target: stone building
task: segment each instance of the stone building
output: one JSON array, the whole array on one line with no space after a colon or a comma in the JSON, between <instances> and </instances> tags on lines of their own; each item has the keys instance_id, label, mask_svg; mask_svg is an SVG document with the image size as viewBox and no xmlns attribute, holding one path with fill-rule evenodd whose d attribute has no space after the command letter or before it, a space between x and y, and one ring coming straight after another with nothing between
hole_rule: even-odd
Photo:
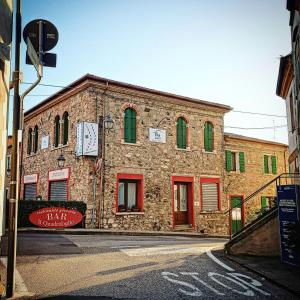
<instances>
[{"instance_id":1,"label":"stone building","mask_svg":"<svg viewBox=\"0 0 300 300\"><path fill-rule=\"evenodd\" d=\"M232 211L235 215L233 219L230 215L229 228L232 234L245 224L255 219L263 210L267 210L270 207L275 205L276 193L276 183L269 185L254 197L244 204L238 205L248 196L249 196L281 174L288 172L288 150L287 145L279 143L248 137L230 133L225 133L225 165L224 192L227 196L228 203L232 207L237 207Z\"/></svg>"},{"instance_id":2,"label":"stone building","mask_svg":"<svg viewBox=\"0 0 300 300\"><path fill-rule=\"evenodd\" d=\"M87 74L25 113L22 191L21 196L24 200L34 199L38 195L47 200L74 200L87 202L86 227L90 227L135 230L193 230L204 233L227 235L229 231L229 221L227 211L229 207L229 201L224 191L225 161L223 114L231 110L229 106L172 94L102 78ZM259 166L257 176L263 175ZM64 165L58 165L58 158ZM271 144L265 143L267 149ZM243 193L238 191L232 194Z\"/></svg>"}]
</instances>

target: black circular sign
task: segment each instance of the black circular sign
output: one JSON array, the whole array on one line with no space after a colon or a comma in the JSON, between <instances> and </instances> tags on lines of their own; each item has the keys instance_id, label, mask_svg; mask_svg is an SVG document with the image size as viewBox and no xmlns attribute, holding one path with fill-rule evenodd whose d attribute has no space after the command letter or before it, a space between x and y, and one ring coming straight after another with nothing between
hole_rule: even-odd
<instances>
[{"instance_id":1,"label":"black circular sign","mask_svg":"<svg viewBox=\"0 0 300 300\"><path fill-rule=\"evenodd\" d=\"M57 43L58 39L58 31L56 27L50 22L46 20L41 19L37 19L28 23L25 27L23 31L23 38L26 43L27 41L27 37L29 37L32 44L36 51L38 52L39 44L39 23L42 22L43 28L43 51L48 51L55 47Z\"/></svg>"}]
</instances>

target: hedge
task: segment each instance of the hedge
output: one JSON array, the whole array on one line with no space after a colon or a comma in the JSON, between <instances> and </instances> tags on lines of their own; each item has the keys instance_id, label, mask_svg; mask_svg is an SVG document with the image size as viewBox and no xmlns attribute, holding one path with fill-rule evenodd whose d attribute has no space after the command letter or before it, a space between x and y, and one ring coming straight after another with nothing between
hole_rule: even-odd
<instances>
[{"instance_id":1,"label":"hedge","mask_svg":"<svg viewBox=\"0 0 300 300\"><path fill-rule=\"evenodd\" d=\"M46 201L26 200L21 200L20 202L19 200L18 217L18 227L34 227L32 226L38 227L34 225L29 221L29 215L34 211L38 210L42 208L51 207L62 207L68 209L73 209L79 211L83 216L83 217L82 221L74 226L72 227L75 228L84 228L85 226L85 219L86 207L87 209L86 203L85 203L81 201Z\"/></svg>"}]
</instances>

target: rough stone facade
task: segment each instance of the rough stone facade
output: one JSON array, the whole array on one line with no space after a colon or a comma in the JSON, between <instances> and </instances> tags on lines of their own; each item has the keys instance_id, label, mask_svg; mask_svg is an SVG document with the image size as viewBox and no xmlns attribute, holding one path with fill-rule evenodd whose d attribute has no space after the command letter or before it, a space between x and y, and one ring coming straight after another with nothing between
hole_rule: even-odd
<instances>
[{"instance_id":1,"label":"rough stone facade","mask_svg":"<svg viewBox=\"0 0 300 300\"><path fill-rule=\"evenodd\" d=\"M90 75L86 75L60 92L54 95L27 112L25 116L23 163L23 175L38 174L37 192L44 199L49 200L49 171L59 170L57 159L62 152L66 160L66 166L70 171L68 200L84 201L87 205L86 227L108 228L122 230L178 230L174 218L174 183L185 181L188 188L188 224L191 228L184 227L184 230L193 230L203 233L223 235L229 235L229 220L227 211L229 207L228 194L228 182L235 177L227 174L224 183L225 170L224 165L225 159L223 115L231 109L227 106L179 96L126 84L97 77ZM103 124L102 119L109 115L114 123L113 129L103 131L103 126L99 126L99 157L75 157L77 122L85 121ZM137 211L121 211L118 207L118 184L121 178L138 179L140 203ZM247 194L270 178L260 173L261 166L255 163L251 173L249 166L246 173L241 176L246 186L243 190L238 184L230 186L232 193ZM201 204L201 187L200 180L210 180L217 182L219 189L218 208L203 212ZM69 115L69 137L68 144L54 147L54 120L57 115L61 116L67 111ZM124 143L124 112L129 106L136 111L136 143ZM179 117L184 117L187 122L187 149L178 149L176 145L176 122ZM38 153L27 154L28 131L37 125L39 129ZM214 135L213 140L214 148L212 152L204 151L204 125L206 121L212 122ZM260 148L252 151L259 152L262 148L273 149L273 144L248 143L243 141L229 141L228 147ZM166 143L158 143L149 140L149 128L159 128L166 131ZM50 135L48 148L41 150L41 136ZM259 181L248 186L247 176L254 176L262 175ZM246 153L247 165L255 158ZM96 159L100 167L95 174L94 167ZM284 146L278 146L278 158ZM91 224L94 216L95 223Z\"/></svg>"},{"instance_id":2,"label":"rough stone facade","mask_svg":"<svg viewBox=\"0 0 300 300\"><path fill-rule=\"evenodd\" d=\"M244 199L279 175L288 172L288 152L287 145L256 139L246 137L234 134L229 134L225 133L225 150L233 151L237 153L244 152L245 158L245 172L235 171L225 172L224 185L224 191L229 204L231 196L240 196ZM243 220L245 224L250 222L255 218L256 218L261 209L261 196L272 197L276 197L276 181L248 201L245 204L242 208ZM275 156L277 168L276 174L271 173L265 174L264 169L264 155Z\"/></svg>"}]
</instances>

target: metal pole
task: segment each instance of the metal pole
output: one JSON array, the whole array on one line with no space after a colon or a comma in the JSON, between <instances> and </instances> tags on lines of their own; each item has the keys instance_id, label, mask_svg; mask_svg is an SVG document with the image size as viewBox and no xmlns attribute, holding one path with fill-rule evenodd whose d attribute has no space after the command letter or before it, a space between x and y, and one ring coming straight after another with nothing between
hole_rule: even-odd
<instances>
[{"instance_id":1,"label":"metal pole","mask_svg":"<svg viewBox=\"0 0 300 300\"><path fill-rule=\"evenodd\" d=\"M10 188L9 211L8 243L7 271L6 298L13 297L14 287L15 256L16 246L16 220L17 216L15 215L16 209L16 204L18 200L17 182L18 164L18 131L20 128L20 96L19 92L20 82L20 55L21 33L21 0L16 0L16 18L15 49L15 70L13 74L14 87L13 114L13 133L12 154L11 177Z\"/></svg>"}]
</instances>

